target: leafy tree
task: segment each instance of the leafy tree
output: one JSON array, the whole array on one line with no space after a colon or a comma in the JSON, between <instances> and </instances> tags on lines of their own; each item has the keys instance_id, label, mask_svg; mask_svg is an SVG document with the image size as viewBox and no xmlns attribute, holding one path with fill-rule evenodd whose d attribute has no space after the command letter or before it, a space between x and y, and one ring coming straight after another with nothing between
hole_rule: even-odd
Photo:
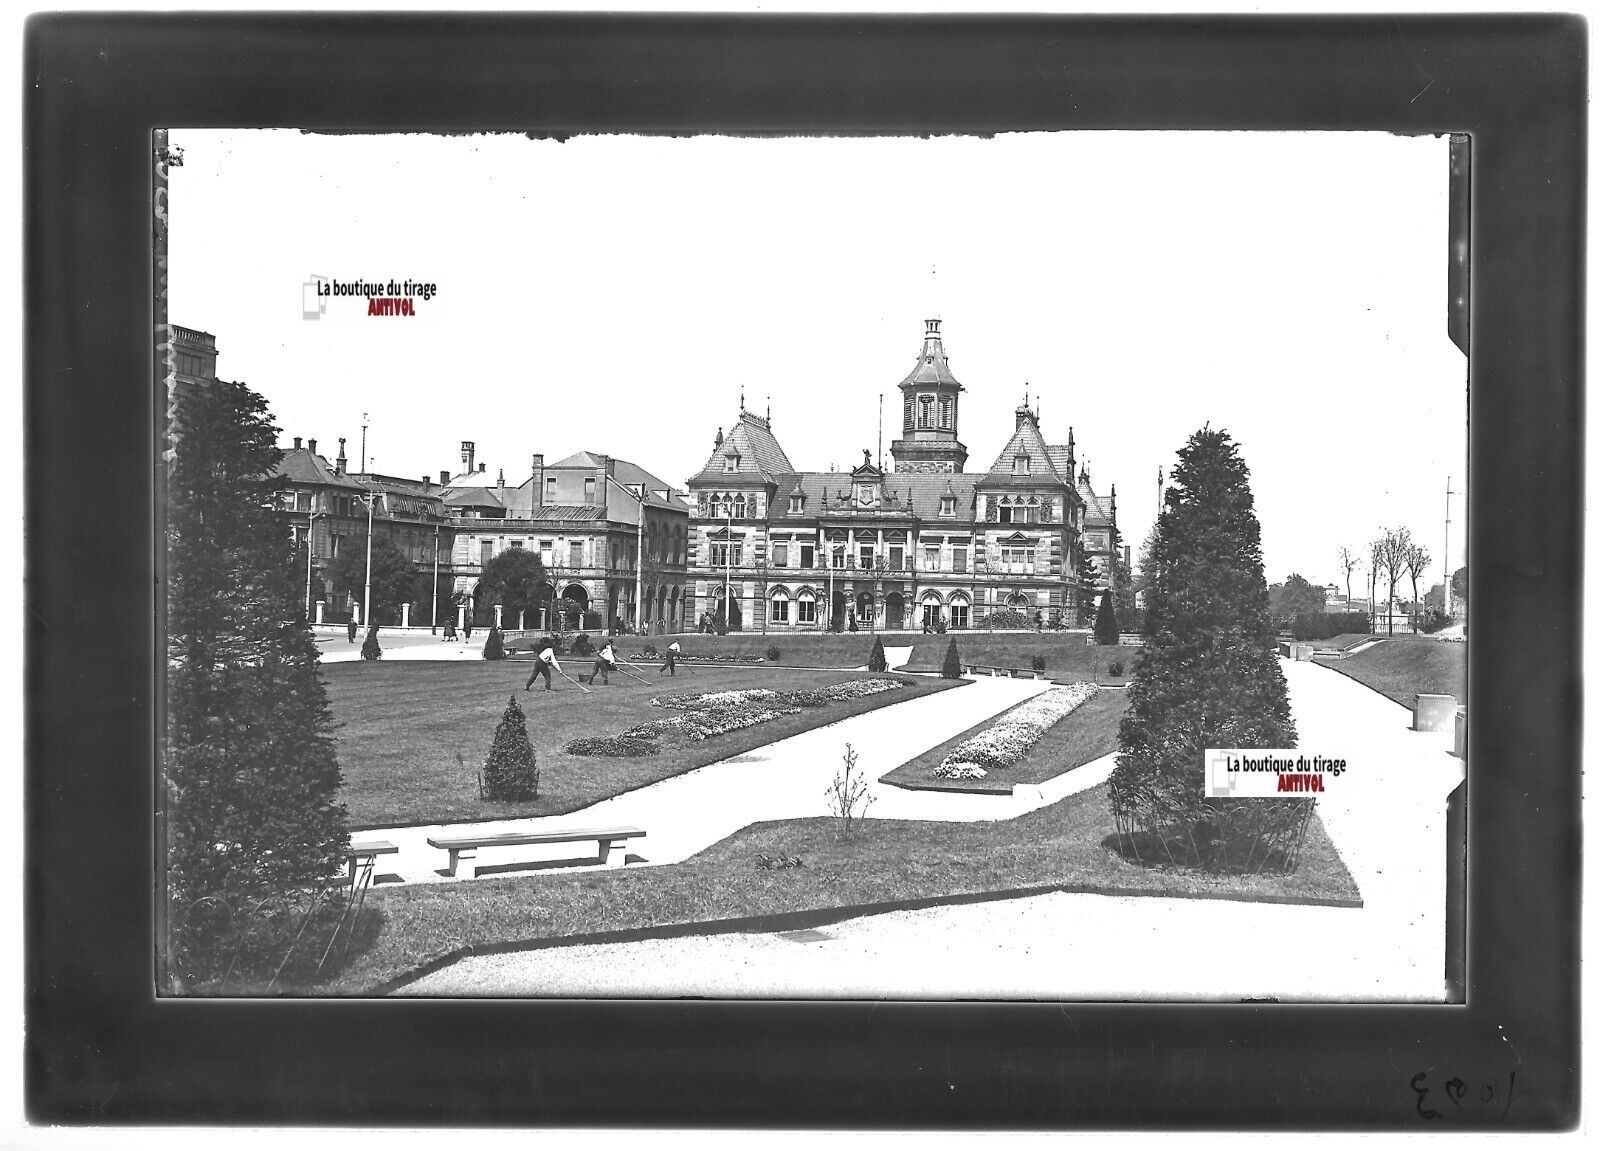
<instances>
[{"instance_id":1,"label":"leafy tree","mask_svg":"<svg viewBox=\"0 0 1600 1151\"><path fill-rule=\"evenodd\" d=\"M1134 580L1135 593L1144 591L1153 582L1156 570L1155 549L1159 531L1159 520L1150 530L1140 546Z\"/></svg>"},{"instance_id":2,"label":"leafy tree","mask_svg":"<svg viewBox=\"0 0 1600 1151\"><path fill-rule=\"evenodd\" d=\"M477 586L477 602L481 610L491 611L495 603L502 604L504 617L514 619L518 612L524 612L527 620L536 620L535 606L540 589L549 576L535 550L525 548L509 548L484 563Z\"/></svg>"},{"instance_id":3,"label":"leafy tree","mask_svg":"<svg viewBox=\"0 0 1600 1151\"><path fill-rule=\"evenodd\" d=\"M1269 612L1274 619L1291 619L1300 614L1322 613L1326 608L1326 598L1323 592L1297 573L1292 573L1282 585L1273 585L1268 594Z\"/></svg>"},{"instance_id":4,"label":"leafy tree","mask_svg":"<svg viewBox=\"0 0 1600 1151\"><path fill-rule=\"evenodd\" d=\"M1248 468L1228 434L1206 428L1196 432L1182 450L1167 491L1154 553L1156 575L1146 594L1144 645L1129 686L1127 710L1120 725L1117 764L1111 778L1112 805L1124 846L1212 867L1236 867L1239 842L1278 844L1279 821L1284 815L1306 817L1291 800L1206 800L1204 793L1205 748L1289 748L1297 743L1284 677L1277 660Z\"/></svg>"},{"instance_id":5,"label":"leafy tree","mask_svg":"<svg viewBox=\"0 0 1600 1151\"><path fill-rule=\"evenodd\" d=\"M1116 609L1111 590L1107 589L1102 595L1095 624L1095 643L1102 645L1116 645L1120 637Z\"/></svg>"},{"instance_id":6,"label":"leafy tree","mask_svg":"<svg viewBox=\"0 0 1600 1151\"><path fill-rule=\"evenodd\" d=\"M504 660L508 657L504 647L503 636L498 627L492 627L486 641L482 654L483 659L493 661Z\"/></svg>"},{"instance_id":7,"label":"leafy tree","mask_svg":"<svg viewBox=\"0 0 1600 1151\"><path fill-rule=\"evenodd\" d=\"M415 601L418 573L409 558L386 536L375 535L372 541L371 558L371 579L372 605L363 604L363 620L368 623L380 621L398 624L401 616L400 604ZM359 603L365 598L367 571L367 538L364 534L347 539L328 569L336 594L353 596ZM431 595L431 571L429 581Z\"/></svg>"},{"instance_id":8,"label":"leafy tree","mask_svg":"<svg viewBox=\"0 0 1600 1151\"><path fill-rule=\"evenodd\" d=\"M1451 577L1451 592L1453 599L1465 604L1467 597L1467 568L1463 566L1455 571Z\"/></svg>"},{"instance_id":9,"label":"leafy tree","mask_svg":"<svg viewBox=\"0 0 1600 1151\"><path fill-rule=\"evenodd\" d=\"M167 708L161 777L168 905L166 975L175 981L221 974L204 968L226 917L191 915L204 900L243 910L254 901L319 885L342 869L350 845L329 705L318 667L318 652L304 620L304 575L293 576L291 541L269 506L274 482L267 478L282 457L265 400L243 384L217 380L179 395L170 436L168 501Z\"/></svg>"},{"instance_id":10,"label":"leafy tree","mask_svg":"<svg viewBox=\"0 0 1600 1151\"><path fill-rule=\"evenodd\" d=\"M497 728L483 772L482 782L484 798L492 800L523 801L537 798L538 772L536 756L527 733L525 716L513 694Z\"/></svg>"},{"instance_id":11,"label":"leafy tree","mask_svg":"<svg viewBox=\"0 0 1600 1151\"><path fill-rule=\"evenodd\" d=\"M1412 543L1409 530L1404 528L1394 530L1386 528L1373 545L1375 570L1381 570L1388 583L1388 635L1393 636L1393 615L1395 587L1405 567Z\"/></svg>"},{"instance_id":12,"label":"leafy tree","mask_svg":"<svg viewBox=\"0 0 1600 1151\"><path fill-rule=\"evenodd\" d=\"M369 627L360 653L361 659L367 661L378 660L382 658L382 650L377 637L378 625L375 624Z\"/></svg>"},{"instance_id":13,"label":"leafy tree","mask_svg":"<svg viewBox=\"0 0 1600 1151\"><path fill-rule=\"evenodd\" d=\"M1078 602L1078 626L1084 626L1092 623L1094 616L1094 588L1101 574L1085 550L1080 550L1077 560L1076 574L1081 590Z\"/></svg>"},{"instance_id":14,"label":"leafy tree","mask_svg":"<svg viewBox=\"0 0 1600 1151\"><path fill-rule=\"evenodd\" d=\"M875 639L868 661L868 670L874 672L882 672L887 670L886 654L880 637Z\"/></svg>"},{"instance_id":15,"label":"leafy tree","mask_svg":"<svg viewBox=\"0 0 1600 1151\"><path fill-rule=\"evenodd\" d=\"M944 658L941 674L943 678L957 679L961 677L962 667L956 639L952 638L949 642Z\"/></svg>"},{"instance_id":16,"label":"leafy tree","mask_svg":"<svg viewBox=\"0 0 1600 1151\"><path fill-rule=\"evenodd\" d=\"M1115 598L1115 610L1119 620L1125 620L1132 617L1135 607L1134 597L1135 591L1132 573L1120 547L1114 549L1112 563L1112 586Z\"/></svg>"}]
</instances>

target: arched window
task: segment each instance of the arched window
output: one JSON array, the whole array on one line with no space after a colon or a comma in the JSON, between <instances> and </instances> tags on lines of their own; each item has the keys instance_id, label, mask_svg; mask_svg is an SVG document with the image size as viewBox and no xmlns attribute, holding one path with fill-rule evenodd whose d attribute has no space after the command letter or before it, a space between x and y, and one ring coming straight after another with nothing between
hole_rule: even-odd
<instances>
[{"instance_id":1,"label":"arched window","mask_svg":"<svg viewBox=\"0 0 1600 1151\"><path fill-rule=\"evenodd\" d=\"M951 627L962 629L970 627L970 602L968 596L962 592L953 592L949 600L949 623Z\"/></svg>"},{"instance_id":2,"label":"arched window","mask_svg":"<svg viewBox=\"0 0 1600 1151\"><path fill-rule=\"evenodd\" d=\"M800 624L816 624L816 613L815 594L809 589L803 589L798 593L797 602L796 622Z\"/></svg>"},{"instance_id":3,"label":"arched window","mask_svg":"<svg viewBox=\"0 0 1600 1151\"><path fill-rule=\"evenodd\" d=\"M776 588L771 594L771 602L770 621L775 624L790 624L790 596L785 588Z\"/></svg>"},{"instance_id":4,"label":"arched window","mask_svg":"<svg viewBox=\"0 0 1600 1151\"><path fill-rule=\"evenodd\" d=\"M740 519L746 518L746 499L741 495L734 500L733 507L733 516Z\"/></svg>"}]
</instances>

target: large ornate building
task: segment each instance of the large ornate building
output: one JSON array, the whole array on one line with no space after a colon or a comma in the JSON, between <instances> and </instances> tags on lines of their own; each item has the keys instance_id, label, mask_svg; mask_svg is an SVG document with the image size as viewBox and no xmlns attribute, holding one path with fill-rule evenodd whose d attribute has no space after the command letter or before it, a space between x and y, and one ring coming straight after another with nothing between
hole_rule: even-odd
<instances>
[{"instance_id":1,"label":"large ornate building","mask_svg":"<svg viewBox=\"0 0 1600 1151\"><path fill-rule=\"evenodd\" d=\"M903 398L902 434L891 443L895 469L885 472L867 456L852 472L801 472L794 468L772 431L771 420L743 410L726 436L719 428L710 458L687 483L694 503L689 532L687 625L727 612L730 628L769 631L848 627L890 630L945 624L956 629L987 626L992 614L1008 609L1027 618L1076 625L1081 608L1114 577L1118 548L1114 486L1106 500L1094 494L1086 468L1079 468L1072 429L1063 445L1048 444L1028 403L1016 408L1014 433L986 472L966 473L967 448L959 440L960 396L965 390L950 370L937 320L929 320L917 364L899 385Z\"/></svg>"}]
</instances>

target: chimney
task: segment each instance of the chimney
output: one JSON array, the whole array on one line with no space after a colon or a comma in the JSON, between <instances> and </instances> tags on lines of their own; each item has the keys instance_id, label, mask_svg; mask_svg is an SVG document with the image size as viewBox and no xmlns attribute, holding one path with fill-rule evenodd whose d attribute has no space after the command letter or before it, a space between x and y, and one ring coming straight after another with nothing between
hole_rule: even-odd
<instances>
[{"instance_id":1,"label":"chimney","mask_svg":"<svg viewBox=\"0 0 1600 1151\"><path fill-rule=\"evenodd\" d=\"M297 451L302 449L302 437L296 436L293 441L293 449Z\"/></svg>"},{"instance_id":2,"label":"chimney","mask_svg":"<svg viewBox=\"0 0 1600 1151\"><path fill-rule=\"evenodd\" d=\"M461 458L464 472L470 474L474 472L475 450L475 441L461 441Z\"/></svg>"},{"instance_id":3,"label":"chimney","mask_svg":"<svg viewBox=\"0 0 1600 1151\"><path fill-rule=\"evenodd\" d=\"M431 477L425 474L422 478L423 488L424 491L428 491L431 487Z\"/></svg>"},{"instance_id":4,"label":"chimney","mask_svg":"<svg viewBox=\"0 0 1600 1151\"><path fill-rule=\"evenodd\" d=\"M486 472L486 463L481 463L481 461L478 465L478 473L482 474Z\"/></svg>"},{"instance_id":5,"label":"chimney","mask_svg":"<svg viewBox=\"0 0 1600 1151\"><path fill-rule=\"evenodd\" d=\"M336 473L342 475L346 474L347 468L347 459L345 451L346 437L339 437L339 453L336 459Z\"/></svg>"},{"instance_id":6,"label":"chimney","mask_svg":"<svg viewBox=\"0 0 1600 1151\"><path fill-rule=\"evenodd\" d=\"M317 440L311 437L308 441L308 448L311 454L315 455L317 452Z\"/></svg>"},{"instance_id":7,"label":"chimney","mask_svg":"<svg viewBox=\"0 0 1600 1151\"><path fill-rule=\"evenodd\" d=\"M530 503L532 508L537 508L543 505L544 478L544 453L532 453L532 459Z\"/></svg>"},{"instance_id":8,"label":"chimney","mask_svg":"<svg viewBox=\"0 0 1600 1151\"><path fill-rule=\"evenodd\" d=\"M439 481L442 486L446 486L450 483L451 473L447 470L441 470L439 473Z\"/></svg>"}]
</instances>

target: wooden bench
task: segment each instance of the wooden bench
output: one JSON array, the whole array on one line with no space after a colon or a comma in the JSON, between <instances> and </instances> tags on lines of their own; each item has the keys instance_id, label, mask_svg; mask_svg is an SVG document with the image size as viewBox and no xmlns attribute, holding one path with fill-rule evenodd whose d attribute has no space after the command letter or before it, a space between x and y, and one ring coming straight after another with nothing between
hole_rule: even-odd
<instances>
[{"instance_id":1,"label":"wooden bench","mask_svg":"<svg viewBox=\"0 0 1600 1151\"><path fill-rule=\"evenodd\" d=\"M1044 678L1044 672L1028 668L1020 668L996 665L967 664L963 666L963 674L976 676L985 675L992 677L1001 677L1039 679Z\"/></svg>"},{"instance_id":2,"label":"wooden bench","mask_svg":"<svg viewBox=\"0 0 1600 1151\"><path fill-rule=\"evenodd\" d=\"M352 841L348 863L348 873L339 883L354 885L360 872L365 869L369 876L375 866L376 856L397 853L400 849L394 844L387 841Z\"/></svg>"},{"instance_id":3,"label":"wooden bench","mask_svg":"<svg viewBox=\"0 0 1600 1151\"><path fill-rule=\"evenodd\" d=\"M489 847L592 841L598 842L600 863L613 867L626 866L626 847L630 840L644 837L647 833L638 827L625 826L605 828L579 828L534 832L515 832L477 836L435 836L427 839L429 845L449 852L449 866L440 873L455 878L462 861L475 861L479 849ZM468 866L468 878L476 878L479 864L471 862Z\"/></svg>"}]
</instances>

